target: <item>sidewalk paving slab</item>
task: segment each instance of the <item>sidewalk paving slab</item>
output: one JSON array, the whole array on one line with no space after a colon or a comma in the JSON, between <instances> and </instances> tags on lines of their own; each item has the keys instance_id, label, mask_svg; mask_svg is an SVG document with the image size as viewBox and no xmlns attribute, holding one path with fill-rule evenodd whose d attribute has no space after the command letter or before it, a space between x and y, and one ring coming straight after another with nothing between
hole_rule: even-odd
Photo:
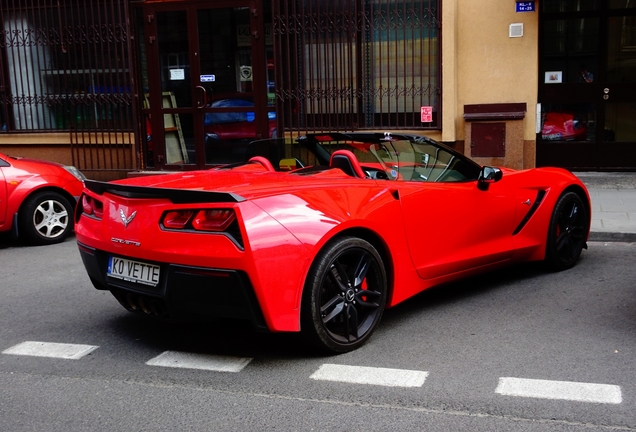
<instances>
[{"instance_id":1,"label":"sidewalk paving slab","mask_svg":"<svg viewBox=\"0 0 636 432\"><path fill-rule=\"evenodd\" d=\"M590 241L625 242L636 242L636 172L574 172L576 176L580 178L587 187L590 195L592 208Z\"/></svg>"}]
</instances>

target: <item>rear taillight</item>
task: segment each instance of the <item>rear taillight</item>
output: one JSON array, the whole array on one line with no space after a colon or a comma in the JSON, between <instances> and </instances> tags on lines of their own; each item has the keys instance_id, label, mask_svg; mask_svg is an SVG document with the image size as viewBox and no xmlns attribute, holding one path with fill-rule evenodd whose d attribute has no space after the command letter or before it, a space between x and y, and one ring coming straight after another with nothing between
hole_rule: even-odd
<instances>
[{"instance_id":1,"label":"rear taillight","mask_svg":"<svg viewBox=\"0 0 636 432\"><path fill-rule=\"evenodd\" d=\"M161 224L163 228L174 230L183 230L213 232L225 232L236 219L236 215L233 209L190 209L188 210L179 210L169 211L164 214L161 220Z\"/></svg>"},{"instance_id":2,"label":"rear taillight","mask_svg":"<svg viewBox=\"0 0 636 432\"><path fill-rule=\"evenodd\" d=\"M82 197L82 203L81 201L82 209L83 213L89 216L92 216L98 219L102 219L103 215L103 203L100 201L95 199L85 194Z\"/></svg>"},{"instance_id":3,"label":"rear taillight","mask_svg":"<svg viewBox=\"0 0 636 432\"><path fill-rule=\"evenodd\" d=\"M165 214L162 220L162 223L165 228L178 230L185 229L195 212L194 210L183 210L179 211L170 211Z\"/></svg>"},{"instance_id":4,"label":"rear taillight","mask_svg":"<svg viewBox=\"0 0 636 432\"><path fill-rule=\"evenodd\" d=\"M209 210L200 210L196 215L192 223L194 229L202 231L221 232L225 231L236 218L234 211L230 209L211 209Z\"/></svg>"},{"instance_id":5,"label":"rear taillight","mask_svg":"<svg viewBox=\"0 0 636 432\"><path fill-rule=\"evenodd\" d=\"M237 213L232 209L203 209L194 209L172 210L164 212L159 222L161 229L176 232L219 234L224 235L233 242L242 250L244 250L244 244L240 230L237 221Z\"/></svg>"}]
</instances>

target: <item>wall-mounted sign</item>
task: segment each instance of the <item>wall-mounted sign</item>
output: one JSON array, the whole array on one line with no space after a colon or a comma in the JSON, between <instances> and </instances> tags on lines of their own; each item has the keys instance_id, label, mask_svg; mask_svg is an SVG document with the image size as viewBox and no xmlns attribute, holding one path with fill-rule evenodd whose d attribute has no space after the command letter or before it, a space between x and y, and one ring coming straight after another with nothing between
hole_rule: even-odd
<instances>
[{"instance_id":1,"label":"wall-mounted sign","mask_svg":"<svg viewBox=\"0 0 636 432\"><path fill-rule=\"evenodd\" d=\"M200 81L201 83L208 82L215 82L215 75L200 75Z\"/></svg>"},{"instance_id":2,"label":"wall-mounted sign","mask_svg":"<svg viewBox=\"0 0 636 432\"><path fill-rule=\"evenodd\" d=\"M170 79L171 81L180 80L185 80L185 73L184 69L170 69Z\"/></svg>"},{"instance_id":3,"label":"wall-mounted sign","mask_svg":"<svg viewBox=\"0 0 636 432\"><path fill-rule=\"evenodd\" d=\"M545 72L544 83L548 84L553 83L562 83L562 71L547 71L549 72Z\"/></svg>"},{"instance_id":4,"label":"wall-mounted sign","mask_svg":"<svg viewBox=\"0 0 636 432\"><path fill-rule=\"evenodd\" d=\"M524 12L533 12L536 10L535 5L535 1L517 1L516 4L516 11L517 13Z\"/></svg>"},{"instance_id":5,"label":"wall-mounted sign","mask_svg":"<svg viewBox=\"0 0 636 432\"><path fill-rule=\"evenodd\" d=\"M424 123L429 123L433 121L433 107L431 106L422 106L421 109L421 122Z\"/></svg>"},{"instance_id":6,"label":"wall-mounted sign","mask_svg":"<svg viewBox=\"0 0 636 432\"><path fill-rule=\"evenodd\" d=\"M240 66L240 81L252 81L252 67L250 66Z\"/></svg>"}]
</instances>

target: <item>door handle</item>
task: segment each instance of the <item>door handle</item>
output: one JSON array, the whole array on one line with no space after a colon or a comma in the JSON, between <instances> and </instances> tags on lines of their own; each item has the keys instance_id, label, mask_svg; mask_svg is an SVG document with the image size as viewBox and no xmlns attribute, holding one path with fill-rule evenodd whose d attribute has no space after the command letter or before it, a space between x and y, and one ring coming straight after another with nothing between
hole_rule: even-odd
<instances>
[{"instance_id":1,"label":"door handle","mask_svg":"<svg viewBox=\"0 0 636 432\"><path fill-rule=\"evenodd\" d=\"M201 96L197 102L197 104L196 108L201 109L205 107L207 102L207 94L206 89L202 86L196 86L197 89L201 91Z\"/></svg>"}]
</instances>

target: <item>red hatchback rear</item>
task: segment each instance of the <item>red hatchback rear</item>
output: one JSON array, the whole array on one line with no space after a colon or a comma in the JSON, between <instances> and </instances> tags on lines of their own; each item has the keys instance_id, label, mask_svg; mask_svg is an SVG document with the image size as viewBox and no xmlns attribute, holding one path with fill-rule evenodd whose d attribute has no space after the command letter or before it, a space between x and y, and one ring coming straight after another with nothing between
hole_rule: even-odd
<instances>
[{"instance_id":1,"label":"red hatchback rear","mask_svg":"<svg viewBox=\"0 0 636 432\"><path fill-rule=\"evenodd\" d=\"M74 167L41 160L11 157L0 153L0 232L12 231L14 237L18 237L32 244L51 244L63 241L73 231L73 208L83 188L84 175Z\"/></svg>"}]
</instances>

